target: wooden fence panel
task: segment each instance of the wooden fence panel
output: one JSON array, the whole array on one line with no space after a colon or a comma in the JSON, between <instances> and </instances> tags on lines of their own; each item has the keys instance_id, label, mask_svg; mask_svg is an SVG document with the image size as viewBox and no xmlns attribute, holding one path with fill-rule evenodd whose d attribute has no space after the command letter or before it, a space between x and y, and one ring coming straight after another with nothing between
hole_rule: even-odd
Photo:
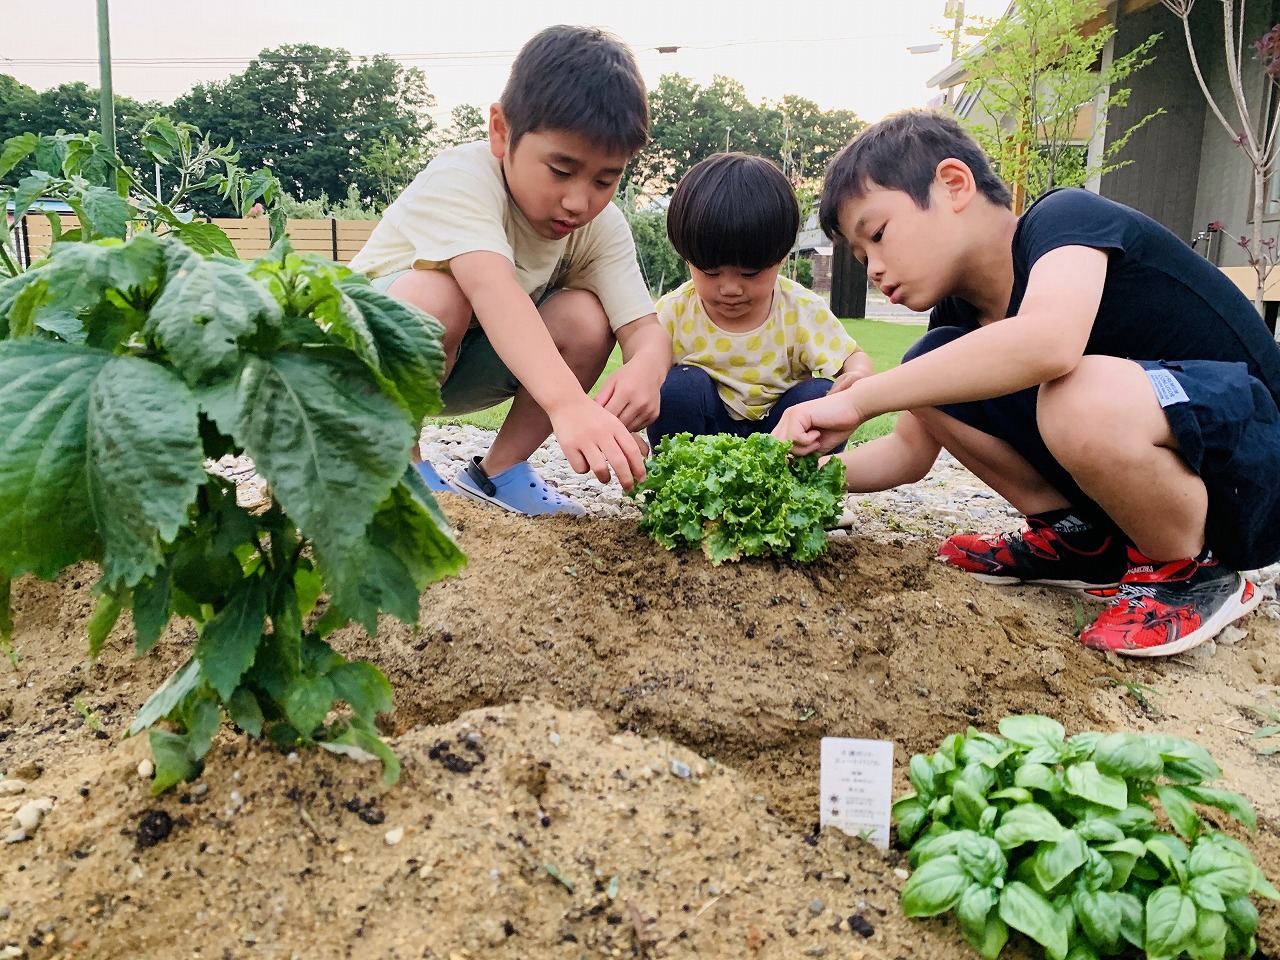
<instances>
[{"instance_id":1,"label":"wooden fence panel","mask_svg":"<svg viewBox=\"0 0 1280 960\"><path fill-rule=\"evenodd\" d=\"M335 259L341 263L348 263L363 246L377 225L379 221L336 221L337 249Z\"/></svg>"},{"instance_id":2,"label":"wooden fence panel","mask_svg":"<svg viewBox=\"0 0 1280 960\"><path fill-rule=\"evenodd\" d=\"M264 217L251 219L239 218L216 218L210 222L221 228L227 235L240 259L253 259L263 255L270 249L270 234L268 220Z\"/></svg>"}]
</instances>

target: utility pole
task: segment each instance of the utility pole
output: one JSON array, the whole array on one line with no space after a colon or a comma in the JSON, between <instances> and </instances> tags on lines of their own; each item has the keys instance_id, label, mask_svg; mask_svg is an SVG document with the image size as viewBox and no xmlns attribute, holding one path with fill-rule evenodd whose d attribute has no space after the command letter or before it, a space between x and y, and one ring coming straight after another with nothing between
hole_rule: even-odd
<instances>
[{"instance_id":1,"label":"utility pole","mask_svg":"<svg viewBox=\"0 0 1280 960\"><path fill-rule=\"evenodd\" d=\"M108 5L108 0L97 0L98 39L100 78L100 108L101 132L103 144L114 158L116 152L114 101L112 78ZM123 183L117 174L117 188L122 190Z\"/></svg>"},{"instance_id":2,"label":"utility pole","mask_svg":"<svg viewBox=\"0 0 1280 960\"><path fill-rule=\"evenodd\" d=\"M965 5L964 0L947 0L944 10L944 17L952 18L951 45L951 62L954 63L960 58L961 38L965 17ZM954 87L948 87L943 93L943 105L952 104Z\"/></svg>"}]
</instances>

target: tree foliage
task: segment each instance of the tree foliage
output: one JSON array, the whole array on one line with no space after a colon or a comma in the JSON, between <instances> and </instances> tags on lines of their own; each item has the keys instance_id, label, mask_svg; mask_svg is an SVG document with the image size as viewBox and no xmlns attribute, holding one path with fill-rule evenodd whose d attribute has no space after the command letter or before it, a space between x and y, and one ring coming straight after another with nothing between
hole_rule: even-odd
<instances>
[{"instance_id":1,"label":"tree foliage","mask_svg":"<svg viewBox=\"0 0 1280 960\"><path fill-rule=\"evenodd\" d=\"M425 146L433 123L425 112L435 103L421 69L405 67L386 55L355 59L345 50L305 44L292 44L262 51L243 72L222 81L199 84L172 104L173 116L201 127L217 139L235 141L245 166L271 168L290 195L303 200L317 197L322 190L330 197L345 197L349 183L358 183L362 197L379 195L379 180L360 161L374 143L391 134L407 149Z\"/></svg>"},{"instance_id":2,"label":"tree foliage","mask_svg":"<svg viewBox=\"0 0 1280 960\"><path fill-rule=\"evenodd\" d=\"M1098 14L1095 0L1018 0L1009 14L997 21L987 22L977 31L982 40L965 55L965 64L986 116L970 117L971 127L1002 177L1014 187L1017 198L1034 198L1055 187L1079 185L1127 163L1116 158L1134 131L1164 111L1158 109L1119 133L1111 133L1103 157L1091 164L1086 161L1084 146L1105 123L1108 109L1126 105L1131 91L1122 82L1154 59L1147 55L1161 35L1154 34L1130 52L1103 66L1101 55L1116 28L1105 22L1091 33L1081 28ZM1082 111L1096 102L1101 104L1091 125L1082 125Z\"/></svg>"},{"instance_id":3,"label":"tree foliage","mask_svg":"<svg viewBox=\"0 0 1280 960\"><path fill-rule=\"evenodd\" d=\"M99 91L81 82L67 83L39 92L8 75L0 74L0 143L27 132L37 136L99 129L101 125L99 114ZM142 147L141 133L146 121L163 108L155 102L144 103L117 94L114 98L114 109L118 131L117 150L123 162L133 169L149 168L150 161ZM33 168L30 160L24 160L8 177L15 181L28 174Z\"/></svg>"},{"instance_id":4,"label":"tree foliage","mask_svg":"<svg viewBox=\"0 0 1280 960\"><path fill-rule=\"evenodd\" d=\"M651 142L633 161L628 176L631 183L647 194L666 194L694 164L719 151L738 150L772 158L793 179L820 176L831 156L846 144L865 124L850 110L823 111L815 102L791 94L776 102L750 103L740 82L718 75L705 87L680 74L667 74L650 92Z\"/></svg>"}]
</instances>

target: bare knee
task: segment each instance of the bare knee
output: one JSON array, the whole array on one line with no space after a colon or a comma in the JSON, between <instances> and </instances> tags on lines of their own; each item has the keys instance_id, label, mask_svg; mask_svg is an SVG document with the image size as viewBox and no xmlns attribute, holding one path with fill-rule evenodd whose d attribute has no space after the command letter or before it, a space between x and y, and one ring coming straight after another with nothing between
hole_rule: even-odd
<instances>
[{"instance_id":1,"label":"bare knee","mask_svg":"<svg viewBox=\"0 0 1280 960\"><path fill-rule=\"evenodd\" d=\"M387 292L395 298L412 304L438 320L444 328L443 345L446 357L453 357L471 321L473 311L470 302L452 275L432 270L411 270L394 281Z\"/></svg>"},{"instance_id":2,"label":"bare knee","mask_svg":"<svg viewBox=\"0 0 1280 960\"><path fill-rule=\"evenodd\" d=\"M1085 356L1073 372L1040 387L1037 406L1037 422L1046 447L1071 472L1140 452L1144 448L1169 442L1168 424L1143 369L1133 361L1109 356Z\"/></svg>"},{"instance_id":3,"label":"bare knee","mask_svg":"<svg viewBox=\"0 0 1280 960\"><path fill-rule=\"evenodd\" d=\"M558 350L570 366L605 364L616 341L603 306L595 294L585 290L564 290L549 298L539 309Z\"/></svg>"}]
</instances>

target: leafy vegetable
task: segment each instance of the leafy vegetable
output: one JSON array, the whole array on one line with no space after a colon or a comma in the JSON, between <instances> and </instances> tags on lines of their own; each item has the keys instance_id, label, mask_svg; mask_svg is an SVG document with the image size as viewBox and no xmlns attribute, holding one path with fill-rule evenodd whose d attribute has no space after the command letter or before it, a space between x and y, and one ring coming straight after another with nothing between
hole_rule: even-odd
<instances>
[{"instance_id":1,"label":"leafy vegetable","mask_svg":"<svg viewBox=\"0 0 1280 960\"><path fill-rule=\"evenodd\" d=\"M647 466L647 479L635 489L643 512L639 527L668 549L700 546L714 564L747 556L774 555L800 561L811 561L826 549L826 529L838 520L845 491L843 463L835 457L819 468L817 455L795 458L787 456L789 445L764 433L741 437L723 434L696 437L684 433L662 439Z\"/></svg>"},{"instance_id":2,"label":"leafy vegetable","mask_svg":"<svg viewBox=\"0 0 1280 960\"><path fill-rule=\"evenodd\" d=\"M324 638L353 619L372 633L382 612L414 623L421 589L466 563L428 489L408 460L421 417L440 410L441 328L432 317L373 290L364 279L322 258L296 255L285 240L252 264L225 257L209 231L193 230L149 199L128 201L85 180L86 168L56 177L38 170L24 180L73 196L82 227L55 240L50 258L0 283L0 525L0 614L7 614L8 579L26 572L50 579L77 561L94 561L101 567L98 602L87 628L95 655L124 609L132 609L139 654L153 648L173 615L193 620L198 636L189 660L146 702L128 733L148 731L156 768L153 793L196 775L224 716L247 733L289 745L311 743L361 759L382 761L388 783L398 776L398 764L373 723L392 707L390 686L375 666L346 661ZM0 173L31 153L80 151L105 171L119 166L118 158L100 157L96 140L63 136L59 138L20 137L5 144ZM251 512L237 503L235 487L209 467L223 456L248 454L271 491L268 504ZM149 128L155 152L193 164L190 130L159 124ZM264 196L268 178L218 172L206 181L243 199ZM322 616L312 617L323 593L330 598Z\"/></svg>"},{"instance_id":3,"label":"leafy vegetable","mask_svg":"<svg viewBox=\"0 0 1280 960\"><path fill-rule=\"evenodd\" d=\"M900 843L910 846L908 857L915 870L902 891L903 913L915 918L955 911L962 934L981 956L993 960L1002 950L1011 927L1040 944L1050 960L1097 958L1137 947L1154 960L1215 960L1254 953L1258 914L1250 895L1280 899L1241 843L1206 827L1195 805L1213 807L1256 830L1253 808L1240 794L1203 785L1222 774L1207 752L1194 743L1174 737L1085 733L1067 739L1062 725L1044 716L1015 716L1000 722L1000 737L973 729L945 738L936 754L913 756L909 765L913 790L899 798L893 809ZM1157 830L1153 800L1158 801L1175 833Z\"/></svg>"}]
</instances>

